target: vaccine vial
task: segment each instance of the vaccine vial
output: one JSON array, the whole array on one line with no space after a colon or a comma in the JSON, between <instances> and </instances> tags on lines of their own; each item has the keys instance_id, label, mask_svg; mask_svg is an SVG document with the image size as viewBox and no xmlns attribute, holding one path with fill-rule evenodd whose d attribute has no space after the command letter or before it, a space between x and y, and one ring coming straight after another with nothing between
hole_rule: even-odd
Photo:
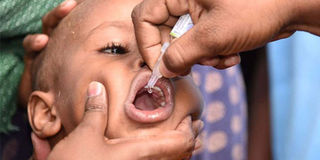
<instances>
[{"instance_id":1,"label":"vaccine vial","mask_svg":"<svg viewBox=\"0 0 320 160\"><path fill-rule=\"evenodd\" d=\"M174 38L178 38L180 37L186 32L193 27L193 23L189 13L184 15L180 16L177 22L173 28L170 33L170 36ZM159 56L155 65L150 79L146 87L148 89L148 93L152 94L152 89L156 83L158 79L160 79L162 76L159 70L159 65L163 55L168 47L169 47L169 42L165 42L162 46L161 49L160 56Z\"/></svg>"}]
</instances>

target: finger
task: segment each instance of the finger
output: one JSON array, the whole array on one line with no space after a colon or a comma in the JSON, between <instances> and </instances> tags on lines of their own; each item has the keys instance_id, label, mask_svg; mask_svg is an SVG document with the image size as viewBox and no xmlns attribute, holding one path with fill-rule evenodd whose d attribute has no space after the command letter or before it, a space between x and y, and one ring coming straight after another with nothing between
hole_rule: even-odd
<instances>
[{"instance_id":1,"label":"finger","mask_svg":"<svg viewBox=\"0 0 320 160\"><path fill-rule=\"evenodd\" d=\"M225 35L227 31L221 29L216 25L217 21L199 21L193 27L180 37L170 44L164 55L160 64L160 71L164 77L170 78L179 75L189 69L195 64L201 63L205 59L211 59L220 55L224 55L229 54L230 46L229 42ZM207 15L202 15L203 19L208 18L209 14L205 14Z\"/></svg>"},{"instance_id":2,"label":"finger","mask_svg":"<svg viewBox=\"0 0 320 160\"><path fill-rule=\"evenodd\" d=\"M132 18L134 26L136 38L138 43L138 47L140 51L142 56L151 69L155 59L149 59L156 53L160 53L161 43L161 33L158 27L160 25L172 25L176 22L176 17L172 19L172 16L180 16L188 11L188 6L186 0L177 1L167 0L146 0L141 3L135 7L132 13Z\"/></svg>"},{"instance_id":3,"label":"finger","mask_svg":"<svg viewBox=\"0 0 320 160\"><path fill-rule=\"evenodd\" d=\"M201 60L199 64L209 66L216 66L220 63L220 59L222 59L218 56L216 57L215 57L208 59Z\"/></svg>"},{"instance_id":4,"label":"finger","mask_svg":"<svg viewBox=\"0 0 320 160\"><path fill-rule=\"evenodd\" d=\"M195 137L197 137L203 128L204 126L204 124L202 120L195 120L197 121L193 121L192 124L192 129Z\"/></svg>"},{"instance_id":5,"label":"finger","mask_svg":"<svg viewBox=\"0 0 320 160\"><path fill-rule=\"evenodd\" d=\"M188 116L180 123L175 131L170 131L160 135L152 136L147 136L132 138L121 139L107 140L111 142L109 144L117 145L119 149L124 147L127 148L128 154L124 155L119 155L125 157L117 157L120 159L131 159L130 155L135 155L139 158L136 159L181 159L190 155L194 149L195 143L194 135L193 135L191 118L192 117ZM129 157L125 156L129 155Z\"/></svg>"},{"instance_id":6,"label":"finger","mask_svg":"<svg viewBox=\"0 0 320 160\"><path fill-rule=\"evenodd\" d=\"M200 141L200 137L197 137L195 141L195 145L194 150L196 150L200 148L201 148L202 144L201 139Z\"/></svg>"},{"instance_id":7,"label":"finger","mask_svg":"<svg viewBox=\"0 0 320 160\"><path fill-rule=\"evenodd\" d=\"M180 131L184 133L188 133L188 135L198 135L198 132L202 129L203 125L203 122L201 120L197 120L193 122L192 123L191 116L187 116L182 122L180 122L176 129L176 130ZM131 141L138 139L146 139L150 138L151 139L157 136L152 136L148 136L133 138L128 138L110 139L106 139L107 141L107 143L112 144L123 143ZM197 134L192 134L195 133Z\"/></svg>"},{"instance_id":8,"label":"finger","mask_svg":"<svg viewBox=\"0 0 320 160\"><path fill-rule=\"evenodd\" d=\"M34 150L34 155L36 160L46 160L48 156L51 151L51 149L48 141L46 140L41 139L36 135L32 132L31 134L31 138Z\"/></svg>"},{"instance_id":9,"label":"finger","mask_svg":"<svg viewBox=\"0 0 320 160\"><path fill-rule=\"evenodd\" d=\"M170 32L172 28L171 28L167 26L159 26L159 28L161 36L161 44L165 43L166 42L170 42L172 40L170 36Z\"/></svg>"},{"instance_id":10,"label":"finger","mask_svg":"<svg viewBox=\"0 0 320 160\"><path fill-rule=\"evenodd\" d=\"M196 129L199 128L199 125L196 124L198 124L197 121L193 127L193 125L191 116L187 116L177 127L176 129L177 131L181 131L184 135L190 138L189 141L193 141L195 137L195 132L198 132L196 131L200 129Z\"/></svg>"},{"instance_id":11,"label":"finger","mask_svg":"<svg viewBox=\"0 0 320 160\"><path fill-rule=\"evenodd\" d=\"M185 132L187 132L191 133L193 131L195 138L201 132L204 126L204 124L202 120L198 120L191 122L191 118L189 115L188 117L183 120L185 121L183 121L178 125L177 130ZM128 142L134 139L134 138L130 137L132 138L126 138L110 139L106 139L106 141L108 144L112 144L123 143ZM192 128L192 131L190 130L190 124ZM151 139L154 136L150 136ZM144 138L148 137L146 136L147 137L142 137Z\"/></svg>"},{"instance_id":12,"label":"finger","mask_svg":"<svg viewBox=\"0 0 320 160\"><path fill-rule=\"evenodd\" d=\"M78 3L74 0L67 0L63 2L59 5L59 6L55 8L44 16L42 19L43 27L43 33L50 35L53 29L53 28L57 26L63 17L64 18L77 4Z\"/></svg>"},{"instance_id":13,"label":"finger","mask_svg":"<svg viewBox=\"0 0 320 160\"><path fill-rule=\"evenodd\" d=\"M80 123L79 127L85 128L92 129L92 131L101 135L104 136L104 133L107 126L107 110L106 93L105 88L101 83L94 81L89 84L89 86L87 92L87 99L83 121Z\"/></svg>"},{"instance_id":14,"label":"finger","mask_svg":"<svg viewBox=\"0 0 320 160\"><path fill-rule=\"evenodd\" d=\"M199 37L197 31L200 25L196 25L179 38L172 42L166 51L164 55L160 64L160 71L164 77L170 78L179 75L186 72L186 70L190 70L191 66L195 64L200 62L201 60L206 59L212 58L215 56L212 51L204 46L202 42L198 39Z\"/></svg>"},{"instance_id":15,"label":"finger","mask_svg":"<svg viewBox=\"0 0 320 160\"><path fill-rule=\"evenodd\" d=\"M29 35L24 38L23 42L23 46L26 52L27 57L28 56L32 53L38 52L45 47L48 41L48 36L47 36L44 34L35 34L33 35Z\"/></svg>"},{"instance_id":16,"label":"finger","mask_svg":"<svg viewBox=\"0 0 320 160\"><path fill-rule=\"evenodd\" d=\"M119 140L117 146L120 148L126 148L128 152L129 157L119 157L119 159L131 159L130 155L135 155L139 158L136 159L181 159L189 155L193 151L195 143L194 138L189 135L180 132L178 135L176 131L175 133L158 136L149 136L134 138L123 140ZM125 154L120 156L126 156Z\"/></svg>"},{"instance_id":17,"label":"finger","mask_svg":"<svg viewBox=\"0 0 320 160\"><path fill-rule=\"evenodd\" d=\"M159 50L158 52L152 52L152 54L145 54L144 57L143 57L149 67L149 68L153 69L156 62L160 55L160 54ZM171 29L170 27L166 26L159 26L158 28L160 32L161 37L161 41L160 45L164 44L165 42L169 42L171 41L169 33L170 33Z\"/></svg>"},{"instance_id":18,"label":"finger","mask_svg":"<svg viewBox=\"0 0 320 160\"><path fill-rule=\"evenodd\" d=\"M192 123L191 116L187 116L184 120L180 122L181 123L177 126L176 130L178 130L184 132L188 131L192 131Z\"/></svg>"},{"instance_id":19,"label":"finger","mask_svg":"<svg viewBox=\"0 0 320 160\"><path fill-rule=\"evenodd\" d=\"M296 32L294 31L289 31L282 33L279 35L278 35L271 40L272 42L275 41L282 39L287 38L294 34Z\"/></svg>"},{"instance_id":20,"label":"finger","mask_svg":"<svg viewBox=\"0 0 320 160\"><path fill-rule=\"evenodd\" d=\"M237 54L233 54L228 56L225 56L221 58L218 65L214 66L215 68L219 69L223 69L231 67L240 63L241 59L238 53Z\"/></svg>"}]
</instances>

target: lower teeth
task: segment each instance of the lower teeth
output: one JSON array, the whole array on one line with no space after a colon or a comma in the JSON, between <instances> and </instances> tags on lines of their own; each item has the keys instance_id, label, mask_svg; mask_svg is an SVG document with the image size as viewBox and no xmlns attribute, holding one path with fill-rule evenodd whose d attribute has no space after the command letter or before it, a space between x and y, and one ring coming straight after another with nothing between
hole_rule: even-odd
<instances>
[{"instance_id":1,"label":"lower teeth","mask_svg":"<svg viewBox=\"0 0 320 160\"><path fill-rule=\"evenodd\" d=\"M158 100L158 101L157 103L160 104L161 107L163 107L167 104L166 103L163 99L164 99L164 95L162 91L159 87L155 86L152 88L148 88L147 86L143 87L148 90L146 91L150 94L151 94L153 93L153 97ZM152 90L155 90L157 94L156 94L152 92ZM159 103L159 99L161 99L160 102L161 103Z\"/></svg>"}]
</instances>

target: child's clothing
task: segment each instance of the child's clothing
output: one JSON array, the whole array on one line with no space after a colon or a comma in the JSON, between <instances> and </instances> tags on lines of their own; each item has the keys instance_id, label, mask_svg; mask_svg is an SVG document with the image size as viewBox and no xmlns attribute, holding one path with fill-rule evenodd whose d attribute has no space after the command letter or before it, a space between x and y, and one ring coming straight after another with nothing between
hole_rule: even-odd
<instances>
[{"instance_id":1,"label":"child's clothing","mask_svg":"<svg viewBox=\"0 0 320 160\"><path fill-rule=\"evenodd\" d=\"M202 119L206 125L201 136L203 143L203 148L193 156L193 160L237 160L243 160L247 159L247 118L247 108L246 99L242 74L239 65L238 65L226 70L218 70L211 67L199 66L195 66L192 71L195 82L200 88L202 94L203 94L205 102L204 110L202 114Z\"/></svg>"}]
</instances>

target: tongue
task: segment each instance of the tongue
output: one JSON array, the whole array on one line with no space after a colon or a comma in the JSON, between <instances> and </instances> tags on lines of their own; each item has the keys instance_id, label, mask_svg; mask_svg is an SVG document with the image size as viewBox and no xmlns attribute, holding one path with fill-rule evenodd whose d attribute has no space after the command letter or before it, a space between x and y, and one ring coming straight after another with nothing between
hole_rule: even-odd
<instances>
[{"instance_id":1,"label":"tongue","mask_svg":"<svg viewBox=\"0 0 320 160\"><path fill-rule=\"evenodd\" d=\"M152 97L152 94L146 93L148 92L145 92L138 94L135 99L134 104L137 109L151 111L149 110L154 110L159 107L158 106Z\"/></svg>"}]
</instances>

